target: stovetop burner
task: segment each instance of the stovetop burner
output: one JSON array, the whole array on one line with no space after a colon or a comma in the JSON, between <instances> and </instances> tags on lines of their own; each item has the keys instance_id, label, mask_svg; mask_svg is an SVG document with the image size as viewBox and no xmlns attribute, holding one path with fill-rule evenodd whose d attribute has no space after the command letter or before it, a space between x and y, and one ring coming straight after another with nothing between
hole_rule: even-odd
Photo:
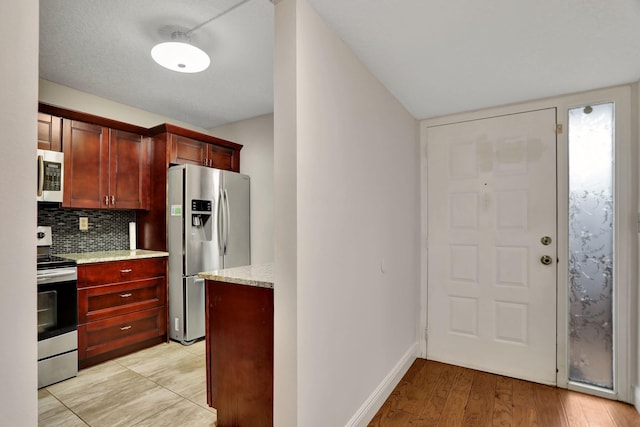
<instances>
[{"instance_id":1,"label":"stovetop burner","mask_svg":"<svg viewBox=\"0 0 640 427\"><path fill-rule=\"evenodd\" d=\"M66 259L52 255L39 255L37 258L37 269L40 270L56 268L69 267L75 267L76 263L74 260Z\"/></svg>"},{"instance_id":2,"label":"stovetop burner","mask_svg":"<svg viewBox=\"0 0 640 427\"><path fill-rule=\"evenodd\" d=\"M76 263L75 261L55 256L51 254L52 239L51 226L37 226L37 270L41 270L68 267L75 267Z\"/></svg>"}]
</instances>

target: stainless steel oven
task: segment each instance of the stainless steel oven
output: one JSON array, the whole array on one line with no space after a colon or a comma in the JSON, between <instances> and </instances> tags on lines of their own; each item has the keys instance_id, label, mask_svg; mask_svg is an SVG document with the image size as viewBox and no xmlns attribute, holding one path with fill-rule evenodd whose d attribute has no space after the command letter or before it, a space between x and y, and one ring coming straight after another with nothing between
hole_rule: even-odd
<instances>
[{"instance_id":1,"label":"stainless steel oven","mask_svg":"<svg viewBox=\"0 0 640 427\"><path fill-rule=\"evenodd\" d=\"M38 227L37 291L38 359L38 389L77 375L78 364L77 359L77 268L74 261L63 259L50 255L49 250L51 243L51 227Z\"/></svg>"}]
</instances>

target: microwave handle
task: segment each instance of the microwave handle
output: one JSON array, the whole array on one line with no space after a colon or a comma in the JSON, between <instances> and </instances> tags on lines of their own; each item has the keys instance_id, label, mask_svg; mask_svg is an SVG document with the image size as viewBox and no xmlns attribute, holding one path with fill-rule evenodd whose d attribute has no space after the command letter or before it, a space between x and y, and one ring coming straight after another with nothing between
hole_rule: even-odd
<instances>
[{"instance_id":1,"label":"microwave handle","mask_svg":"<svg viewBox=\"0 0 640 427\"><path fill-rule=\"evenodd\" d=\"M37 156L38 160L38 183L37 196L41 197L43 193L44 183L44 160L43 155L39 155Z\"/></svg>"}]
</instances>

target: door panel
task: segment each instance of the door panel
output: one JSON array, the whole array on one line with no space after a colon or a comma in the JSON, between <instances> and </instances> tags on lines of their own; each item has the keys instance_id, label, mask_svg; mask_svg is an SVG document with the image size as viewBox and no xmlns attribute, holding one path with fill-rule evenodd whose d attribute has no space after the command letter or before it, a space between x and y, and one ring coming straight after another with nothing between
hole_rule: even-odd
<instances>
[{"instance_id":1,"label":"door panel","mask_svg":"<svg viewBox=\"0 0 640 427\"><path fill-rule=\"evenodd\" d=\"M110 179L109 192L114 198L113 206L123 209L142 209L147 207L148 175L147 144L148 140L140 135L112 129L110 137Z\"/></svg>"},{"instance_id":2,"label":"door panel","mask_svg":"<svg viewBox=\"0 0 640 427\"><path fill-rule=\"evenodd\" d=\"M104 202L103 195L107 194L108 186L109 143L108 139L109 129L101 126L77 121L65 120L63 124L63 147L65 162L64 171L65 187L63 197L63 206L81 208L104 208L108 207Z\"/></svg>"},{"instance_id":3,"label":"door panel","mask_svg":"<svg viewBox=\"0 0 640 427\"><path fill-rule=\"evenodd\" d=\"M184 292L185 304L184 321L185 325L184 332L184 341L191 341L205 336L205 280L197 277L192 276L184 278Z\"/></svg>"},{"instance_id":4,"label":"door panel","mask_svg":"<svg viewBox=\"0 0 640 427\"><path fill-rule=\"evenodd\" d=\"M548 384L556 384L556 163L555 108L434 127L427 129L428 181L428 325L427 358ZM553 243L545 246L540 239L548 235ZM546 255L553 261L548 266L540 261Z\"/></svg>"},{"instance_id":5,"label":"door panel","mask_svg":"<svg viewBox=\"0 0 640 427\"><path fill-rule=\"evenodd\" d=\"M224 268L228 268L251 264L250 247L250 180L249 176L227 171L223 171L224 183L225 211L225 226L226 230L224 231L226 251L224 259Z\"/></svg>"}]
</instances>

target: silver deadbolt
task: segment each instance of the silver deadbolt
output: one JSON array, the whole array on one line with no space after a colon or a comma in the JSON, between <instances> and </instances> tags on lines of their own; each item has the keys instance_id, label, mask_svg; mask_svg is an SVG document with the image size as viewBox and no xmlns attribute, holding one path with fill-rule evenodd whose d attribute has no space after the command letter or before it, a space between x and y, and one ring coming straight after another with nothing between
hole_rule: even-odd
<instances>
[{"instance_id":1,"label":"silver deadbolt","mask_svg":"<svg viewBox=\"0 0 640 427\"><path fill-rule=\"evenodd\" d=\"M550 265L552 262L552 258L549 256L547 255L543 255L540 260L542 264L546 265Z\"/></svg>"},{"instance_id":2,"label":"silver deadbolt","mask_svg":"<svg viewBox=\"0 0 640 427\"><path fill-rule=\"evenodd\" d=\"M543 236L541 239L541 243L546 246L551 244L552 242L552 238L548 236Z\"/></svg>"}]
</instances>

